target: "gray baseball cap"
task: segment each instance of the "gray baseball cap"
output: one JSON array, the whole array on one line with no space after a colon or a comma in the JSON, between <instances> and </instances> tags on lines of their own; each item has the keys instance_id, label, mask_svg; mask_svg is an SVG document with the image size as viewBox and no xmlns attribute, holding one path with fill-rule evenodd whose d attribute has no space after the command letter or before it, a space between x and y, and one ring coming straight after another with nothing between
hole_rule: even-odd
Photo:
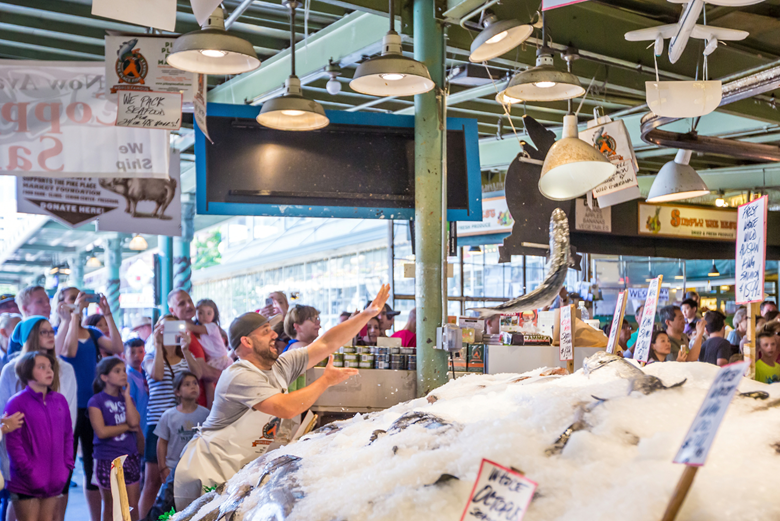
<instances>
[{"instance_id":1,"label":"gray baseball cap","mask_svg":"<svg viewBox=\"0 0 780 521\"><path fill-rule=\"evenodd\" d=\"M268 319L264 316L255 312L248 312L237 317L230 325L228 332L230 347L236 349L240 344L241 338L249 335L253 332L267 323Z\"/></svg>"}]
</instances>

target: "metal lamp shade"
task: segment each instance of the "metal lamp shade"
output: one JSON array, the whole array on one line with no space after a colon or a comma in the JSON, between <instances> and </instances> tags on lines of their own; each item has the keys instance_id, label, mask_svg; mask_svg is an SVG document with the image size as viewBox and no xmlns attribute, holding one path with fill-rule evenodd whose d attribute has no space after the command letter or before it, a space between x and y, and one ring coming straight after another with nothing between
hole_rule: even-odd
<instances>
[{"instance_id":1,"label":"metal lamp shade","mask_svg":"<svg viewBox=\"0 0 780 521\"><path fill-rule=\"evenodd\" d=\"M674 161L670 161L663 166L656 177L648 195L647 202L652 203L660 203L708 195L710 192L705 183L695 170L688 164L691 154L690 150L679 150Z\"/></svg>"},{"instance_id":2,"label":"metal lamp shade","mask_svg":"<svg viewBox=\"0 0 780 521\"><path fill-rule=\"evenodd\" d=\"M167 58L167 63L173 67L185 71L203 74L217 75L238 74L254 70L260 66L260 62L250 42L219 29L209 28L188 33L177 38L173 45L172 51ZM218 57L204 55L201 51L219 51L226 54Z\"/></svg>"},{"instance_id":3,"label":"metal lamp shade","mask_svg":"<svg viewBox=\"0 0 780 521\"><path fill-rule=\"evenodd\" d=\"M259 114L256 119L261 125L278 130L295 131L309 131L323 128L329 124L329 120L320 104L315 101L303 97L299 78L295 76L289 76L285 83L285 92L283 96L266 101L263 105Z\"/></svg>"},{"instance_id":4,"label":"metal lamp shade","mask_svg":"<svg viewBox=\"0 0 780 521\"><path fill-rule=\"evenodd\" d=\"M422 63L402 55L401 37L396 33L390 30L383 39L383 48L382 55L368 60L359 65L349 87L359 93L377 96L410 96L424 93L433 89L435 85L426 66Z\"/></svg>"},{"instance_id":5,"label":"metal lamp shade","mask_svg":"<svg viewBox=\"0 0 780 521\"><path fill-rule=\"evenodd\" d=\"M516 20L506 20L489 24L475 39L471 46L469 60L472 62L480 62L487 61L502 55L512 50L525 41L533 33L533 27L529 25L523 24ZM504 37L497 41L492 42L488 41L502 34L506 33Z\"/></svg>"},{"instance_id":6,"label":"metal lamp shade","mask_svg":"<svg viewBox=\"0 0 780 521\"><path fill-rule=\"evenodd\" d=\"M616 167L606 159L602 153L578 137L576 116L568 115L564 117L564 126L562 139L554 143L545 158L539 183L539 191L547 198L553 200L569 200L583 195L592 190L605 181L616 172Z\"/></svg>"},{"instance_id":7,"label":"metal lamp shade","mask_svg":"<svg viewBox=\"0 0 780 521\"><path fill-rule=\"evenodd\" d=\"M537 65L515 75L510 81L503 93L505 96L524 101L557 101L571 99L585 94L586 90L574 74L564 71L557 70L553 65L552 57L547 55L539 55L537 59Z\"/></svg>"}]
</instances>

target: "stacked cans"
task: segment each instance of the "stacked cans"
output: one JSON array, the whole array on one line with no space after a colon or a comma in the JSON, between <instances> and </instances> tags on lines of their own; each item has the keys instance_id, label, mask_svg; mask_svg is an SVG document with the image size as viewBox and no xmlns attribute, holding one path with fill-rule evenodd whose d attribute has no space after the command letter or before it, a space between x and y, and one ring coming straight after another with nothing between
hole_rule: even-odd
<instances>
[{"instance_id":1,"label":"stacked cans","mask_svg":"<svg viewBox=\"0 0 780 521\"><path fill-rule=\"evenodd\" d=\"M340 349L340 351L343 355L343 367L348 368L359 368L359 361L356 347L345 346Z\"/></svg>"},{"instance_id":2,"label":"stacked cans","mask_svg":"<svg viewBox=\"0 0 780 521\"><path fill-rule=\"evenodd\" d=\"M390 352L391 348L387 347L373 347L371 348L374 358L374 369L390 369Z\"/></svg>"},{"instance_id":3,"label":"stacked cans","mask_svg":"<svg viewBox=\"0 0 780 521\"><path fill-rule=\"evenodd\" d=\"M416 348L411 348L358 346L358 347L346 346L341 348L334 355L334 367L347 367L363 369L404 370L416 370Z\"/></svg>"}]
</instances>

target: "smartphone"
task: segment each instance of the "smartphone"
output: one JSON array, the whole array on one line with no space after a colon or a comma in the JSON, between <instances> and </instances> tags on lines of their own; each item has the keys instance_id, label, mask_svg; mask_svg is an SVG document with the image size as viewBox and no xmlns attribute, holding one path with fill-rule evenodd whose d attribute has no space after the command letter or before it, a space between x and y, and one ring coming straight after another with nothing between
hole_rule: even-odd
<instances>
[{"instance_id":1,"label":"smartphone","mask_svg":"<svg viewBox=\"0 0 780 521\"><path fill-rule=\"evenodd\" d=\"M266 297L265 303L266 307L275 305L274 304L273 298L269 297L267 299Z\"/></svg>"},{"instance_id":2,"label":"smartphone","mask_svg":"<svg viewBox=\"0 0 780 521\"><path fill-rule=\"evenodd\" d=\"M93 303L97 304L100 300L101 294L89 293L91 294L86 294L85 298L85 302L89 303Z\"/></svg>"},{"instance_id":3,"label":"smartphone","mask_svg":"<svg viewBox=\"0 0 780 521\"><path fill-rule=\"evenodd\" d=\"M182 333L186 331L186 325L185 321L164 321L163 340L163 344L168 346L175 345L182 345Z\"/></svg>"}]
</instances>

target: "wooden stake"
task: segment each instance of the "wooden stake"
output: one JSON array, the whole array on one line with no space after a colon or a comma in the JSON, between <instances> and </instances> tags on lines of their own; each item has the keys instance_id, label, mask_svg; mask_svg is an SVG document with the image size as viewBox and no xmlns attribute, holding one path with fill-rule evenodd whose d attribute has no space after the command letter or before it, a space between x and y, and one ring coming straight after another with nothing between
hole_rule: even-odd
<instances>
[{"instance_id":1,"label":"wooden stake","mask_svg":"<svg viewBox=\"0 0 780 521\"><path fill-rule=\"evenodd\" d=\"M746 375L748 378L755 379L756 343L756 316L759 305L755 303L749 303L747 309L749 324L746 333L748 340L743 347L743 354L744 360L749 362L749 368Z\"/></svg>"},{"instance_id":2,"label":"wooden stake","mask_svg":"<svg viewBox=\"0 0 780 521\"><path fill-rule=\"evenodd\" d=\"M674 521L685 499L699 468L698 466L690 466L686 465L683 473L675 489L662 519L662 521Z\"/></svg>"},{"instance_id":3,"label":"wooden stake","mask_svg":"<svg viewBox=\"0 0 780 521\"><path fill-rule=\"evenodd\" d=\"M124 476L123 464L126 456L122 456L113 460L112 465L112 472L115 473L116 487L112 487L114 521L131 521L129 504ZM117 519L117 506L121 513L121 518Z\"/></svg>"}]
</instances>

